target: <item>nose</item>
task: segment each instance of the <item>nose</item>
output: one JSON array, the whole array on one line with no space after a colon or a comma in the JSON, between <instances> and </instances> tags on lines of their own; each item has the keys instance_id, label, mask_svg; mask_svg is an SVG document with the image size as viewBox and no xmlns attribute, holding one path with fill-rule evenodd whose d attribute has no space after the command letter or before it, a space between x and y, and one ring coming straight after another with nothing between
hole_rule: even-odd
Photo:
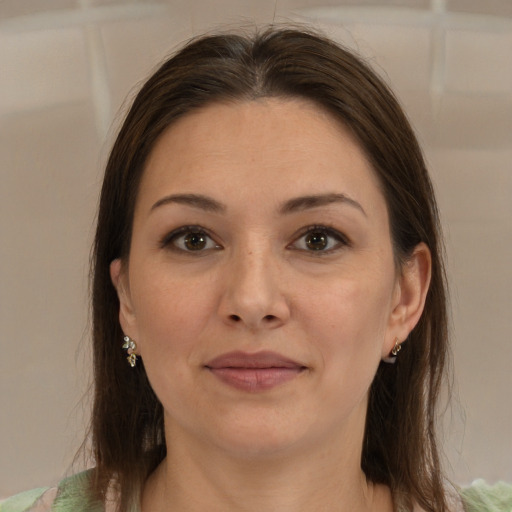
<instances>
[{"instance_id":1,"label":"nose","mask_svg":"<svg viewBox=\"0 0 512 512\"><path fill-rule=\"evenodd\" d=\"M243 326L251 330L270 329L279 327L286 323L290 317L290 306L283 291L283 277L275 258L268 251L260 250L247 250L240 253L231 263L224 276L223 292L219 306L219 313L223 321L231 325Z\"/></svg>"}]
</instances>

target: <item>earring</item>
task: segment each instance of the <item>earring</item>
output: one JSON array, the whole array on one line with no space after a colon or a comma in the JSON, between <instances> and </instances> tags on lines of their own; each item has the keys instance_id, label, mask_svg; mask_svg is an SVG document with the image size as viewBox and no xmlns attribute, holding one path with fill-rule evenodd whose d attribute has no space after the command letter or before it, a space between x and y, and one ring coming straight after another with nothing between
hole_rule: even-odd
<instances>
[{"instance_id":1,"label":"earring","mask_svg":"<svg viewBox=\"0 0 512 512\"><path fill-rule=\"evenodd\" d=\"M123 342L122 348L127 350L127 355L128 353L127 359L129 363L132 368L136 366L137 358L137 356L134 351L135 351L137 347L136 342L129 337L130 336L125 335L123 338L124 344Z\"/></svg>"},{"instance_id":2,"label":"earring","mask_svg":"<svg viewBox=\"0 0 512 512\"><path fill-rule=\"evenodd\" d=\"M390 353L390 356L383 358L383 362L390 364L394 364L396 361L398 353L401 350L402 346L398 339L399 338L395 338L395 343Z\"/></svg>"}]
</instances>

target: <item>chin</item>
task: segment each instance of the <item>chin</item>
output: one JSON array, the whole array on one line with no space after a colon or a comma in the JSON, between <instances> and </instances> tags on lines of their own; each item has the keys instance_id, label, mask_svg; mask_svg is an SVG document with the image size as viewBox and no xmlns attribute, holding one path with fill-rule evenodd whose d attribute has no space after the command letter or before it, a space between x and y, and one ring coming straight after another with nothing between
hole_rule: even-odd
<instances>
[{"instance_id":1,"label":"chin","mask_svg":"<svg viewBox=\"0 0 512 512\"><path fill-rule=\"evenodd\" d=\"M252 459L252 460L267 459L287 454L307 443L309 432L304 428L304 422L290 421L286 422L278 421L274 418L264 418L260 415L258 418L248 417L243 421L239 418L210 430L208 434L212 443L226 452L237 458Z\"/></svg>"},{"instance_id":2,"label":"chin","mask_svg":"<svg viewBox=\"0 0 512 512\"><path fill-rule=\"evenodd\" d=\"M221 448L228 454L237 459L242 459L255 462L259 461L276 459L292 452L294 447L297 447L298 443L289 439L270 438L267 433L261 433L254 436L247 436L243 438L240 437L230 438L227 443L222 443Z\"/></svg>"}]
</instances>

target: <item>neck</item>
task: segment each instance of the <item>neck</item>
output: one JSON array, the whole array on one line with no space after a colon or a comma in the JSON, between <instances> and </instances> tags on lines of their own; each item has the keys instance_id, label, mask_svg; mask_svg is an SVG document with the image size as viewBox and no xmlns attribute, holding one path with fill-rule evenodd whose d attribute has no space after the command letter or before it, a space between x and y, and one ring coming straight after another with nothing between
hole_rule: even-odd
<instances>
[{"instance_id":1,"label":"neck","mask_svg":"<svg viewBox=\"0 0 512 512\"><path fill-rule=\"evenodd\" d=\"M168 456L150 477L144 489L142 504L142 511L175 512L223 512L227 510L241 512L271 511L288 512L322 511L329 512L348 512L389 511L393 509L389 490L368 483L360 467L362 438L342 441L330 439L321 446L312 446L310 450L288 450L284 453L250 457L227 455L224 450L182 442L174 442ZM167 438L176 440L176 436Z\"/></svg>"}]
</instances>

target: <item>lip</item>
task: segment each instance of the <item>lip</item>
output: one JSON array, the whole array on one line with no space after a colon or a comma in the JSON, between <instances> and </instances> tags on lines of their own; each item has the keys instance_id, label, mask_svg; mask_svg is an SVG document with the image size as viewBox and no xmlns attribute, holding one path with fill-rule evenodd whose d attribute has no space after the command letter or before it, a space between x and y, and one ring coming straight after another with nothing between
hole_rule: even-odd
<instances>
[{"instance_id":1,"label":"lip","mask_svg":"<svg viewBox=\"0 0 512 512\"><path fill-rule=\"evenodd\" d=\"M238 351L223 354L206 363L205 367L216 377L226 384L237 389L250 392L259 392L269 390L293 379L307 368L303 365L276 352L264 351L252 354Z\"/></svg>"}]
</instances>

